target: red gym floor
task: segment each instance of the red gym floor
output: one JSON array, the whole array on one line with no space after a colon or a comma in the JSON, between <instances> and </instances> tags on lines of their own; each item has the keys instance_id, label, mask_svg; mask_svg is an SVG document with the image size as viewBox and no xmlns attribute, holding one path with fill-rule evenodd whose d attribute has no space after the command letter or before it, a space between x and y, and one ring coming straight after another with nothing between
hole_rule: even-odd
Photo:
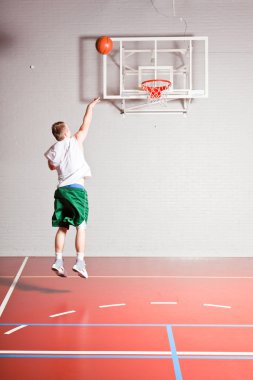
<instances>
[{"instance_id":1,"label":"red gym floor","mask_svg":"<svg viewBox=\"0 0 253 380\"><path fill-rule=\"evenodd\" d=\"M65 278L57 277L50 269L53 258L14 258L0 257L0 371L2 380L67 379L112 380L253 380L253 259L226 258L222 259L122 258L86 258L90 278L86 280L79 277L71 270L75 258L66 258L65 263L69 276Z\"/></svg>"}]
</instances>

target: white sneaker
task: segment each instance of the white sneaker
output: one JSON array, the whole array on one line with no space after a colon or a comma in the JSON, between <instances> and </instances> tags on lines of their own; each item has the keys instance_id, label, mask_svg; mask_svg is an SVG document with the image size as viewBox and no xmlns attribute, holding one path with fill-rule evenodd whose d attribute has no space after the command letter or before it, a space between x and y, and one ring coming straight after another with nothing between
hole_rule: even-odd
<instances>
[{"instance_id":1,"label":"white sneaker","mask_svg":"<svg viewBox=\"0 0 253 380\"><path fill-rule=\"evenodd\" d=\"M76 264L72 267L73 271L77 272L79 276L87 279L88 277L88 272L87 274L86 266L83 260L77 260Z\"/></svg>"},{"instance_id":2,"label":"white sneaker","mask_svg":"<svg viewBox=\"0 0 253 380\"><path fill-rule=\"evenodd\" d=\"M51 269L56 272L57 275L61 277L67 277L67 273L63 265L63 260L61 259L57 259L54 264L53 264Z\"/></svg>"}]
</instances>

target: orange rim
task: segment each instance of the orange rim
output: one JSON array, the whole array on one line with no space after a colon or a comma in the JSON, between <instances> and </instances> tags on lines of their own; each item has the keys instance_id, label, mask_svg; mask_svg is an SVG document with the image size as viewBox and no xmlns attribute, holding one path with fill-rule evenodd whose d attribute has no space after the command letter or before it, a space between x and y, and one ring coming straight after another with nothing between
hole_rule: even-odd
<instances>
[{"instance_id":1,"label":"orange rim","mask_svg":"<svg viewBox=\"0 0 253 380\"><path fill-rule=\"evenodd\" d=\"M167 90L171 85L172 84L171 81L167 80L159 79L153 79L149 80L143 81L141 85L142 89L149 92L151 98L160 98L163 91Z\"/></svg>"}]
</instances>

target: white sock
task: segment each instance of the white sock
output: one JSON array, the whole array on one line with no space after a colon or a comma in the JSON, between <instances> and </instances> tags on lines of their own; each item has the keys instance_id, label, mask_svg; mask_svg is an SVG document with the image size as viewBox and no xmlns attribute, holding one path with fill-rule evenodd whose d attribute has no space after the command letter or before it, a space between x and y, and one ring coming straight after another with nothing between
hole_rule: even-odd
<instances>
[{"instance_id":1,"label":"white sock","mask_svg":"<svg viewBox=\"0 0 253 380\"><path fill-rule=\"evenodd\" d=\"M62 252L58 252L54 255L56 255L56 259L58 260L62 260Z\"/></svg>"},{"instance_id":2,"label":"white sock","mask_svg":"<svg viewBox=\"0 0 253 380\"><path fill-rule=\"evenodd\" d=\"M84 261L84 253L82 252L77 252L77 260L80 261Z\"/></svg>"}]
</instances>

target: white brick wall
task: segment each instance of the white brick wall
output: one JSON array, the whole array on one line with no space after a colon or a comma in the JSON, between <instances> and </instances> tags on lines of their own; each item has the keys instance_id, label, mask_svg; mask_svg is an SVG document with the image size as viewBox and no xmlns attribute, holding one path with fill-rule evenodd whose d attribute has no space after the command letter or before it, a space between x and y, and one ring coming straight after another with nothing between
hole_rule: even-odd
<instances>
[{"instance_id":1,"label":"white brick wall","mask_svg":"<svg viewBox=\"0 0 253 380\"><path fill-rule=\"evenodd\" d=\"M253 28L252 24L253 4L252 0L238 1L190 1L177 0L177 15L186 18L188 35L208 35L210 44L210 95L208 99L193 102L187 119L177 115L163 116L130 116L124 119L109 102L102 102L95 110L92 126L85 147L86 155L94 173L87 185L91 209L87 241L87 256L251 256L253 249L253 181L252 170L253 156L251 144L253 135L252 122L252 78L253 55L252 46ZM106 34L114 36L139 35L182 35L185 26L173 15L170 2L158 0L154 4L170 17L158 16L148 0L131 1L27 0L3 0L1 4L1 31L0 44L1 62L1 151L0 170L1 182L0 255L52 255L55 230L50 225L53 203L53 193L56 182L55 174L47 169L43 153L53 141L49 126L58 119L66 120L75 130L79 127L87 101L100 92L99 62L86 45L93 46L95 36ZM74 231L72 230L66 245L66 255L73 255ZM152 21L153 33L146 23L147 19Z\"/></svg>"}]
</instances>

